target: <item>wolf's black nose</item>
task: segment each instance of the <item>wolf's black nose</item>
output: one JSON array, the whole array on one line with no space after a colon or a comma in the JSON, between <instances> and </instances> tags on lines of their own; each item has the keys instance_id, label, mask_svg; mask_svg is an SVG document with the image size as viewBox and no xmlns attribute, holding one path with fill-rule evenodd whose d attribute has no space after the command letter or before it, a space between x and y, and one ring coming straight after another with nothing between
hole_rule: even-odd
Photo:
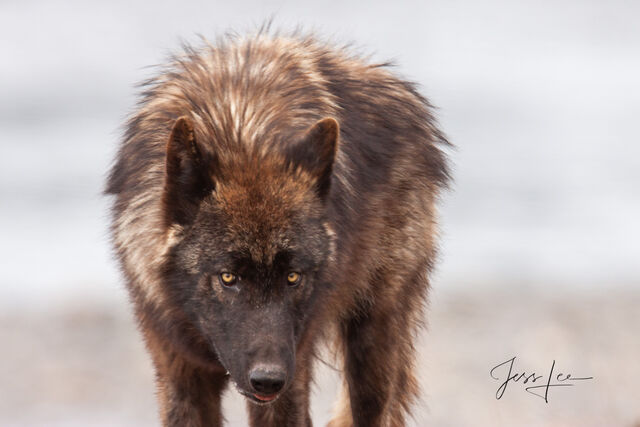
<instances>
[{"instance_id":1,"label":"wolf's black nose","mask_svg":"<svg viewBox=\"0 0 640 427\"><path fill-rule=\"evenodd\" d=\"M270 395L278 392L284 387L286 376L286 372L281 368L277 366L260 366L253 369L250 373L249 377L251 385L255 391L261 394Z\"/></svg>"}]
</instances>

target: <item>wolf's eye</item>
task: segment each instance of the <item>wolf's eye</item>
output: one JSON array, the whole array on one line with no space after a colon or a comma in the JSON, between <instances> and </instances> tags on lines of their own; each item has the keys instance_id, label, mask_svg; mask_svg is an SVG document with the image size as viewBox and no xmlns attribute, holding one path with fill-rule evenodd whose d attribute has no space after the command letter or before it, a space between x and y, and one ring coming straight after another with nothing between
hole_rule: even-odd
<instances>
[{"instance_id":1,"label":"wolf's eye","mask_svg":"<svg viewBox=\"0 0 640 427\"><path fill-rule=\"evenodd\" d=\"M225 272L221 273L220 272L219 278L221 283L225 286L233 286L237 281L237 276L231 273Z\"/></svg>"},{"instance_id":2,"label":"wolf's eye","mask_svg":"<svg viewBox=\"0 0 640 427\"><path fill-rule=\"evenodd\" d=\"M288 284L291 286L295 286L298 285L301 279L301 277L300 273L296 272L290 272L287 277Z\"/></svg>"}]
</instances>

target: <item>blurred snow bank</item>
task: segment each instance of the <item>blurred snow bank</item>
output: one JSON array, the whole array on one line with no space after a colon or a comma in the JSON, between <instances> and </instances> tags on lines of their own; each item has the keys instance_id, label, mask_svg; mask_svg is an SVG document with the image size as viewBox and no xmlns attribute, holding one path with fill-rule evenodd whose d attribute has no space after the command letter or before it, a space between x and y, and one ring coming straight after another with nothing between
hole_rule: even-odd
<instances>
[{"instance_id":1,"label":"blurred snow bank","mask_svg":"<svg viewBox=\"0 0 640 427\"><path fill-rule=\"evenodd\" d=\"M419 82L438 109L439 119L457 150L452 153L456 182L452 192L444 196L442 261L436 286L510 285L586 287L615 286L640 286L640 239L639 144L636 118L640 115L640 30L636 17L640 15L640 3L623 1L507 2L369 2L366 6L335 1L316 5L291 1L184 2L178 7L168 2L136 3L120 0L102 4L62 0L0 3L0 219L0 305L15 305L20 301L46 305L53 300L88 295L98 299L123 299L118 274L109 254L107 223L109 201L100 195L108 165L113 156L121 122L134 105L133 84L151 75L145 66L161 62L181 38L196 41L195 32L212 37L230 28L244 30L275 14L276 26L313 28L340 41L354 40L377 59L396 58L398 72Z\"/></svg>"}]
</instances>

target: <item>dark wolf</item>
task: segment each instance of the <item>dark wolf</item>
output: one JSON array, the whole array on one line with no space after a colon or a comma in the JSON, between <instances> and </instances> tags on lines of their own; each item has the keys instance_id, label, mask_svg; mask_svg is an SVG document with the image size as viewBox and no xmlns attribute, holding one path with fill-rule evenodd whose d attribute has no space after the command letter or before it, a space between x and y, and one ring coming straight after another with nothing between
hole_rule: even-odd
<instances>
[{"instance_id":1,"label":"dark wolf","mask_svg":"<svg viewBox=\"0 0 640 427\"><path fill-rule=\"evenodd\" d=\"M309 391L318 344L330 339L336 346L345 381L331 426L403 426L419 390L413 371L415 361L414 336L422 320L429 281L436 254L436 201L449 179L443 137L435 123L430 104L417 92L414 84L395 77L386 64L371 64L343 49L334 48L312 36L258 34L244 37L232 36L197 48L187 47L145 85L137 109L128 122L123 141L107 182L107 193L114 195L112 226L113 242L124 272L139 324L155 367L161 416L164 426L221 426L221 395L230 380L246 398L252 426L310 426Z\"/></svg>"}]
</instances>

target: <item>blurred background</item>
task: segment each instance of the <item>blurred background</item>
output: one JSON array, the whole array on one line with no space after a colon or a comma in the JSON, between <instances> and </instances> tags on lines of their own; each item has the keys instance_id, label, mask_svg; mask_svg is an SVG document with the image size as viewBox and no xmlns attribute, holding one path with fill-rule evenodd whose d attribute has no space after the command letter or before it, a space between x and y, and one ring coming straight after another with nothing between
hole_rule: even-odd
<instances>
[{"instance_id":1,"label":"blurred background","mask_svg":"<svg viewBox=\"0 0 640 427\"><path fill-rule=\"evenodd\" d=\"M151 366L133 322L124 286L110 250L107 228L109 200L100 194L121 133L121 124L136 102L134 84L153 75L149 65L162 63L182 40L198 42L197 33L212 39L227 30L249 31L273 16L275 28L291 29L299 25L342 43L352 41L375 60L394 59L397 73L419 83L424 94L439 108L436 115L456 149L450 151L456 183L442 199L442 258L433 281L428 330L419 338L419 371L424 394L411 426L566 426L639 425L640 421L640 190L640 25L640 2L631 0L485 1L460 0L368 2L269 0L150 2L115 0L109 2L2 0L0 6L0 426L158 426ZM515 369L546 375L554 359L557 371L595 379L551 390L548 403L512 383L501 400L494 398L500 382L489 377L490 368L515 356ZM314 423L322 426L329 418L338 375L329 368L320 367L312 407ZM228 426L245 426L243 401L232 390L224 397Z\"/></svg>"}]
</instances>

